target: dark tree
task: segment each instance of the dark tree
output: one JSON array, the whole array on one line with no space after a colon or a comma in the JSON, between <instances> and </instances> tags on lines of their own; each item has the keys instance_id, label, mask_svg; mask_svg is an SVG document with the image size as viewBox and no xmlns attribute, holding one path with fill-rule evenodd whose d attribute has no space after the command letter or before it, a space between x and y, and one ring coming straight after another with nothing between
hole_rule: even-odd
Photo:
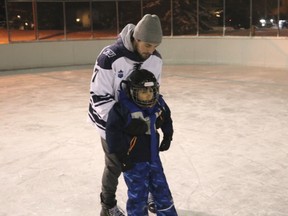
<instances>
[{"instance_id":1,"label":"dark tree","mask_svg":"<svg viewBox=\"0 0 288 216\"><path fill-rule=\"evenodd\" d=\"M150 12L150 13L154 12L157 14L161 14L160 18L162 23L164 34L170 35L171 29L171 20L173 20L173 34L176 35L195 34L197 31L197 22L199 18L199 31L203 31L211 29L208 22L211 17L210 9L209 4L207 0L199 0L199 6L196 0L173 0L172 4L173 6L173 10L171 10L171 0L153 0L155 1L149 0L144 6L144 10ZM197 11L199 11L199 16L197 15ZM199 9L196 9L198 5Z\"/></svg>"}]
</instances>

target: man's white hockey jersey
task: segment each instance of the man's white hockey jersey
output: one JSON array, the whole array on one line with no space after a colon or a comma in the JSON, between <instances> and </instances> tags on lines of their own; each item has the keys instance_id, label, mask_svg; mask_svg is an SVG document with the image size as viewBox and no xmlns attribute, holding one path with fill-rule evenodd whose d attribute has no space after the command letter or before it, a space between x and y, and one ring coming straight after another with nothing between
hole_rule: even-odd
<instances>
[{"instance_id":1,"label":"man's white hockey jersey","mask_svg":"<svg viewBox=\"0 0 288 216\"><path fill-rule=\"evenodd\" d=\"M108 114L113 105L118 99L119 90L121 81L126 79L134 69L142 68L151 71L155 76L159 83L160 83L161 74L163 62L161 56L157 50L146 60L144 61L137 52L133 50L131 39L135 25L129 24L124 27L115 43L104 48L98 56L95 64L90 86L90 94L89 113L88 111L89 118L99 130L101 137L105 139L105 130Z\"/></svg>"}]
</instances>

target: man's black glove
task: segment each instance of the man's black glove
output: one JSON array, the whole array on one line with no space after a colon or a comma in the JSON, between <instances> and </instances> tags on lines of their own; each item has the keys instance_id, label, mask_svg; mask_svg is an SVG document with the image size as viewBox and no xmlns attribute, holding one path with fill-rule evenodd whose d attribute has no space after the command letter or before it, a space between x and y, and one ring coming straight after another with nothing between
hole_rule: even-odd
<instances>
[{"instance_id":1,"label":"man's black glove","mask_svg":"<svg viewBox=\"0 0 288 216\"><path fill-rule=\"evenodd\" d=\"M131 119L131 121L129 125L124 129L125 132L131 135L135 135L134 136L145 134L148 129L148 127L144 120L140 119Z\"/></svg>"},{"instance_id":2,"label":"man's black glove","mask_svg":"<svg viewBox=\"0 0 288 216\"><path fill-rule=\"evenodd\" d=\"M170 135L164 134L164 136L159 148L159 151L165 151L169 149L170 147L170 146L172 139L172 135Z\"/></svg>"}]
</instances>

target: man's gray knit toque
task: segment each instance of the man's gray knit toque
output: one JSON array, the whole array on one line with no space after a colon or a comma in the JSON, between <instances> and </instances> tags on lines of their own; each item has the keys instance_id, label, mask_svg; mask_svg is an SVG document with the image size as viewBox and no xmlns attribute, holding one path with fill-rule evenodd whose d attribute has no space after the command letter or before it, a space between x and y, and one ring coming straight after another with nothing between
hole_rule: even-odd
<instances>
[{"instance_id":1,"label":"man's gray knit toque","mask_svg":"<svg viewBox=\"0 0 288 216\"><path fill-rule=\"evenodd\" d=\"M156 15L146 14L138 23L135 27L133 35L134 38L140 40L144 42L151 43L160 44L162 40L162 30L160 20L158 16Z\"/></svg>"}]
</instances>

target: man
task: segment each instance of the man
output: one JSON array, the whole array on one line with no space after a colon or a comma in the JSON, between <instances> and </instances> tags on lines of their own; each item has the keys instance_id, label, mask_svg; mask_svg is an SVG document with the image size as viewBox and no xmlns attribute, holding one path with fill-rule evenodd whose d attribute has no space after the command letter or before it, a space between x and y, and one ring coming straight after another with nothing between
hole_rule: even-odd
<instances>
[{"instance_id":1,"label":"man","mask_svg":"<svg viewBox=\"0 0 288 216\"><path fill-rule=\"evenodd\" d=\"M109 111L118 99L120 86L121 81L126 79L134 69L145 69L153 72L158 82L160 82L161 73L163 64L161 56L156 49L162 40L162 30L160 21L157 15L146 14L136 25L129 24L124 27L115 43L104 48L98 56L95 64L90 86L90 94L89 115L90 119L98 129L100 133L102 146L105 154L105 166L102 178L102 191L100 195L102 208L100 216L124 216L124 212L117 206L116 193L118 182L118 178L121 173L121 164L115 154L109 154L105 135L106 123ZM147 126L144 121L135 119L123 129L128 133L137 135L146 132Z\"/></svg>"}]
</instances>

